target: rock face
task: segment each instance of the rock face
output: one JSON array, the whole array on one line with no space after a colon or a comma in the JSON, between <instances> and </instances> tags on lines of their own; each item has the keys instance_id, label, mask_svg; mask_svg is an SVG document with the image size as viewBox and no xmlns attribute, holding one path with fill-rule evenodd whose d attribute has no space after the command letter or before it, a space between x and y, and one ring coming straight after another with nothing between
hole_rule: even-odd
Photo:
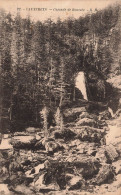
<instances>
[{"instance_id":1,"label":"rock face","mask_svg":"<svg viewBox=\"0 0 121 195\"><path fill-rule=\"evenodd\" d=\"M94 71L88 71L87 76L88 86L90 90L89 96L91 100L92 99L94 101L101 101L105 100L105 93L106 89L105 80L104 81L100 74L97 73L99 72L97 72L93 70Z\"/></svg>"}]
</instances>

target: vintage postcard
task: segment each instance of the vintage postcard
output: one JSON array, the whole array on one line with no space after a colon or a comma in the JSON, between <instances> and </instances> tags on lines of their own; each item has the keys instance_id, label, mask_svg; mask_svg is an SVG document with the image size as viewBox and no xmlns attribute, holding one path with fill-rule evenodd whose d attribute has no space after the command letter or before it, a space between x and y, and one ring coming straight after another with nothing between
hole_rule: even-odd
<instances>
[{"instance_id":1,"label":"vintage postcard","mask_svg":"<svg viewBox=\"0 0 121 195\"><path fill-rule=\"evenodd\" d=\"M109 195L121 195L121 1L111 0L64 0L16 0L0 0L0 195Z\"/></svg>"}]
</instances>

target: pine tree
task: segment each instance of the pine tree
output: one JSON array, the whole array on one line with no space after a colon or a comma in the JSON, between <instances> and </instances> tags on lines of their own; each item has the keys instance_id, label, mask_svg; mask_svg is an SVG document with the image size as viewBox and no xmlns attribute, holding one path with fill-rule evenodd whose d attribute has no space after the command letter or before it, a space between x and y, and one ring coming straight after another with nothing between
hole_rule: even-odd
<instances>
[{"instance_id":1,"label":"pine tree","mask_svg":"<svg viewBox=\"0 0 121 195\"><path fill-rule=\"evenodd\" d=\"M48 120L47 122L48 115L48 111L46 106L44 106L44 107L40 113L43 119L43 126L45 138L49 137L48 136Z\"/></svg>"},{"instance_id":2,"label":"pine tree","mask_svg":"<svg viewBox=\"0 0 121 195\"><path fill-rule=\"evenodd\" d=\"M58 106L56 113L55 114L55 118L57 130L61 130L62 132L63 128L63 117L59 107Z\"/></svg>"}]
</instances>

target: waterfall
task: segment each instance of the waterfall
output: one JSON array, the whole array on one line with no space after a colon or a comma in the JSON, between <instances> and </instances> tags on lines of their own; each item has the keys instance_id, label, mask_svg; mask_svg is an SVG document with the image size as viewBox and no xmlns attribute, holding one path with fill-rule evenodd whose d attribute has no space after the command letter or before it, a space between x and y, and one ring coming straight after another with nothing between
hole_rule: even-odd
<instances>
[{"instance_id":1,"label":"waterfall","mask_svg":"<svg viewBox=\"0 0 121 195\"><path fill-rule=\"evenodd\" d=\"M86 84L84 72L80 71L82 72L79 72L76 78L76 86L81 92L85 100L88 100L86 88Z\"/></svg>"},{"instance_id":2,"label":"waterfall","mask_svg":"<svg viewBox=\"0 0 121 195\"><path fill-rule=\"evenodd\" d=\"M108 106L108 110L111 115L111 117L114 117L115 116L112 109L109 107Z\"/></svg>"}]
</instances>

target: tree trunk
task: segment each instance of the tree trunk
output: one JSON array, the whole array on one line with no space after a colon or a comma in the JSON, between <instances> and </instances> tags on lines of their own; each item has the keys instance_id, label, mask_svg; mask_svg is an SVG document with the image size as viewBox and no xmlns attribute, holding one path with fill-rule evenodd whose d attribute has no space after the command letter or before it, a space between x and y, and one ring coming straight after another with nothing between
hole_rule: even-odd
<instances>
[{"instance_id":1,"label":"tree trunk","mask_svg":"<svg viewBox=\"0 0 121 195\"><path fill-rule=\"evenodd\" d=\"M74 86L73 97L73 101L75 101L75 84L74 82Z\"/></svg>"},{"instance_id":2,"label":"tree trunk","mask_svg":"<svg viewBox=\"0 0 121 195\"><path fill-rule=\"evenodd\" d=\"M12 105L10 108L10 113L9 116L11 122L12 119Z\"/></svg>"},{"instance_id":3,"label":"tree trunk","mask_svg":"<svg viewBox=\"0 0 121 195\"><path fill-rule=\"evenodd\" d=\"M63 98L62 90L63 88L61 83L61 94L59 106L60 108L62 106L62 102Z\"/></svg>"}]
</instances>

